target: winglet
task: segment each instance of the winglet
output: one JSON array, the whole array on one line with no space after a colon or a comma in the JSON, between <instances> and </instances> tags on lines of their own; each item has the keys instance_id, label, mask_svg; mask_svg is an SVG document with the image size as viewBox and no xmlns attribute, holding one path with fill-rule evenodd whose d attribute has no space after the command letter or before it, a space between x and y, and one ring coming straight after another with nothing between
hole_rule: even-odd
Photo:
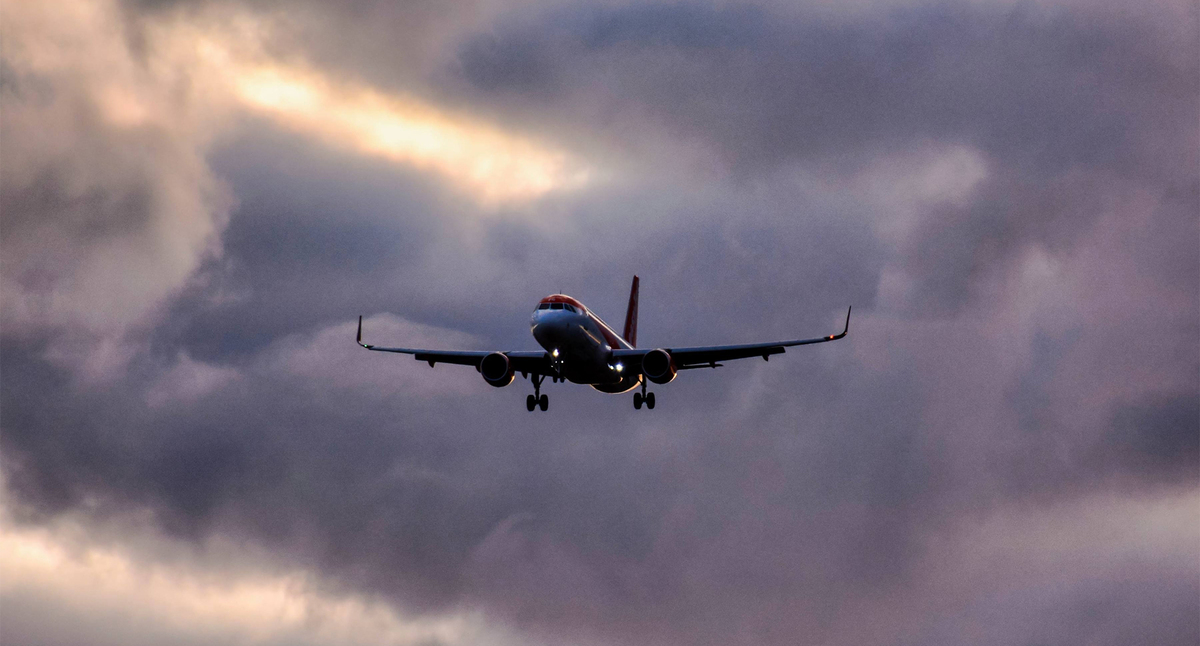
<instances>
[{"instance_id":1,"label":"winglet","mask_svg":"<svg viewBox=\"0 0 1200 646\"><path fill-rule=\"evenodd\" d=\"M371 346L362 343L361 339L362 335L362 317L360 314L358 322L358 327L356 336L356 340L357 344L364 348L371 349Z\"/></svg>"},{"instance_id":2,"label":"winglet","mask_svg":"<svg viewBox=\"0 0 1200 646\"><path fill-rule=\"evenodd\" d=\"M849 326L850 314L851 314L852 306L848 307L847 315L843 332L839 334L830 336L828 340L834 340L839 339L847 335Z\"/></svg>"}]
</instances>

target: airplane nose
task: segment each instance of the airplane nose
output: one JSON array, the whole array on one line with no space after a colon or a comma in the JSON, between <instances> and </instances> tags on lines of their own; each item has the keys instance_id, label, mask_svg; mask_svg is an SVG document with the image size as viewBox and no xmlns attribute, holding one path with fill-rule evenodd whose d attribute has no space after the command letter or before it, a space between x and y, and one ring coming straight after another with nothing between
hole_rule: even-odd
<instances>
[{"instance_id":1,"label":"airplane nose","mask_svg":"<svg viewBox=\"0 0 1200 646\"><path fill-rule=\"evenodd\" d=\"M556 343L560 341L569 326L568 318L563 311L547 310L541 310L536 313L532 325L531 330L536 339L544 345Z\"/></svg>"}]
</instances>

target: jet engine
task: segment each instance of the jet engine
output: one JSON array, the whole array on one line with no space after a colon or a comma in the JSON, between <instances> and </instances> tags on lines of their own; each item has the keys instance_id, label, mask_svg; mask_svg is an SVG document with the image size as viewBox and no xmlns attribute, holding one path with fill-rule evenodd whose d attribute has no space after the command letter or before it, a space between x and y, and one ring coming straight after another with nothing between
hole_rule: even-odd
<instances>
[{"instance_id":1,"label":"jet engine","mask_svg":"<svg viewBox=\"0 0 1200 646\"><path fill-rule=\"evenodd\" d=\"M487 383L495 387L505 387L514 380L514 373L508 357L500 352L494 352L485 356L480 363L480 372Z\"/></svg>"},{"instance_id":2,"label":"jet engine","mask_svg":"<svg viewBox=\"0 0 1200 646\"><path fill-rule=\"evenodd\" d=\"M650 381L659 384L665 384L670 382L676 377L676 369L672 358L666 350L656 349L647 353L642 360L642 371Z\"/></svg>"}]
</instances>

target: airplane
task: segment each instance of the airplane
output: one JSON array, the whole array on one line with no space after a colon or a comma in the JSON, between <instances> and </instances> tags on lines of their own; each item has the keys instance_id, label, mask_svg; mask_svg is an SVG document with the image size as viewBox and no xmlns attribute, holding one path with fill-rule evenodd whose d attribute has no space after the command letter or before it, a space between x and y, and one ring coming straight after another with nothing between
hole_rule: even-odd
<instances>
[{"instance_id":1,"label":"airplane","mask_svg":"<svg viewBox=\"0 0 1200 646\"><path fill-rule=\"evenodd\" d=\"M639 289L639 277L634 275L622 334L618 335L601 318L575 298L562 294L554 294L541 299L531 318L531 332L543 351L448 351L376 346L362 343L362 315L358 321L357 344L368 350L407 354L434 367L438 363L474 366L490 386L501 387L509 385L518 372L533 383L534 393L526 397L526 410L548 410L548 396L539 391L546 376L554 382L566 381L587 385L602 393L619 394L640 388L633 396L634 409L655 408L655 394L647 391L647 380L659 385L671 382L680 370L723 367L721 361L757 357L768 360L771 355L782 354L789 347L835 341L848 335L850 307L842 333L814 338L752 344L661 348L636 348Z\"/></svg>"}]
</instances>

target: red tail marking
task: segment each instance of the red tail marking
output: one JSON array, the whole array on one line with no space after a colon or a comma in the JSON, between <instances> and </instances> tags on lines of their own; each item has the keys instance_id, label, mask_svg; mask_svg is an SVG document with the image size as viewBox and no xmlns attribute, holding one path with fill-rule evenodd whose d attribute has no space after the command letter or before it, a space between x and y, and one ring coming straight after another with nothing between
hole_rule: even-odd
<instances>
[{"instance_id":1,"label":"red tail marking","mask_svg":"<svg viewBox=\"0 0 1200 646\"><path fill-rule=\"evenodd\" d=\"M639 277L635 275L633 278L625 322L623 332L623 338L632 346L636 346L636 342L638 309Z\"/></svg>"}]
</instances>

